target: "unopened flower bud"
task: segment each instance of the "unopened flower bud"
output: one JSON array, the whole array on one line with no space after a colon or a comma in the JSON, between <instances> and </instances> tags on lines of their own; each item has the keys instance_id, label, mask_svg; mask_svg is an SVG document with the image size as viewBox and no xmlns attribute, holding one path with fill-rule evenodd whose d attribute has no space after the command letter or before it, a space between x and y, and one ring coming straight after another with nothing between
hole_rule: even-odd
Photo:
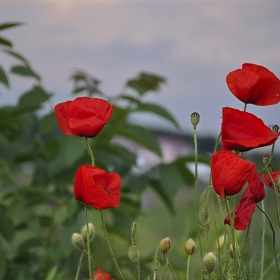
<instances>
[{"instance_id":1,"label":"unopened flower bud","mask_svg":"<svg viewBox=\"0 0 280 280\"><path fill-rule=\"evenodd\" d=\"M151 263L151 266L153 271L158 271L160 267L161 264L160 263L159 258L158 260L157 255Z\"/></svg>"},{"instance_id":2,"label":"unopened flower bud","mask_svg":"<svg viewBox=\"0 0 280 280\"><path fill-rule=\"evenodd\" d=\"M193 112L191 115L191 124L192 124L194 129L196 129L196 127L198 124L200 119L200 115L196 112Z\"/></svg>"},{"instance_id":3,"label":"unopened flower bud","mask_svg":"<svg viewBox=\"0 0 280 280\"><path fill-rule=\"evenodd\" d=\"M279 126L277 125L273 125L272 128L273 132L276 132L276 134L279 130Z\"/></svg>"},{"instance_id":4,"label":"unopened flower bud","mask_svg":"<svg viewBox=\"0 0 280 280\"><path fill-rule=\"evenodd\" d=\"M229 249L229 253L232 259L233 257L234 259L234 249L232 244L230 244ZM237 243L235 246L235 253L236 255L240 255L239 247Z\"/></svg>"},{"instance_id":5,"label":"unopened flower bud","mask_svg":"<svg viewBox=\"0 0 280 280\"><path fill-rule=\"evenodd\" d=\"M137 246L130 246L128 252L128 256L131 261L134 262L138 261L139 257L140 256L139 251Z\"/></svg>"},{"instance_id":6,"label":"unopened flower bud","mask_svg":"<svg viewBox=\"0 0 280 280\"><path fill-rule=\"evenodd\" d=\"M225 239L225 235L224 234L220 236L217 243L216 242L216 246L217 250L219 247L220 249L223 248Z\"/></svg>"},{"instance_id":7,"label":"unopened flower bud","mask_svg":"<svg viewBox=\"0 0 280 280\"><path fill-rule=\"evenodd\" d=\"M264 154L263 159L263 164L266 165L269 163L270 156L268 154Z\"/></svg>"},{"instance_id":8,"label":"unopened flower bud","mask_svg":"<svg viewBox=\"0 0 280 280\"><path fill-rule=\"evenodd\" d=\"M200 225L203 229L204 228L208 225L209 219L209 215L208 208L204 206L203 206L201 210L200 208L199 215L199 219Z\"/></svg>"},{"instance_id":9,"label":"unopened flower bud","mask_svg":"<svg viewBox=\"0 0 280 280\"><path fill-rule=\"evenodd\" d=\"M91 223L88 224L89 232L89 240L91 240L95 234L95 228L93 224ZM87 241L87 225L86 225L82 228L81 233L86 243Z\"/></svg>"},{"instance_id":10,"label":"unopened flower bud","mask_svg":"<svg viewBox=\"0 0 280 280\"><path fill-rule=\"evenodd\" d=\"M169 267L168 266L164 266L161 272L160 276L161 280L169 280L171 276L171 272Z\"/></svg>"},{"instance_id":11,"label":"unopened flower bud","mask_svg":"<svg viewBox=\"0 0 280 280\"><path fill-rule=\"evenodd\" d=\"M167 253L169 251L171 244L170 238L166 237L168 238L165 238L160 241L159 248L162 253Z\"/></svg>"},{"instance_id":12,"label":"unopened flower bud","mask_svg":"<svg viewBox=\"0 0 280 280\"><path fill-rule=\"evenodd\" d=\"M72 241L73 245L74 245L79 249L83 250L87 247L86 246L83 236L79 233L73 233L72 237Z\"/></svg>"},{"instance_id":13,"label":"unopened flower bud","mask_svg":"<svg viewBox=\"0 0 280 280\"><path fill-rule=\"evenodd\" d=\"M213 252L210 252L206 254L203 259L203 263L205 270L208 274L212 273L215 269L217 265L218 260L217 259L217 258Z\"/></svg>"},{"instance_id":14,"label":"unopened flower bud","mask_svg":"<svg viewBox=\"0 0 280 280\"><path fill-rule=\"evenodd\" d=\"M192 255L195 250L195 244L194 240L190 238L191 239L188 239L185 245L185 249L187 254L190 255Z\"/></svg>"}]
</instances>

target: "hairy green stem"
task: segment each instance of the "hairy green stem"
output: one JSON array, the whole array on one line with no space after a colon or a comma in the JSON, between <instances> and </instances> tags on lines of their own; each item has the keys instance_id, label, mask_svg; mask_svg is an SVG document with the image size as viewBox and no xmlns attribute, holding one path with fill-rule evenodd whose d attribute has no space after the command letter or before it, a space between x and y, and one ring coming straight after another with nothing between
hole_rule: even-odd
<instances>
[{"instance_id":1,"label":"hairy green stem","mask_svg":"<svg viewBox=\"0 0 280 280\"><path fill-rule=\"evenodd\" d=\"M187 264L186 279L187 280L189 280L189 276L190 264L190 259L191 255L190 254L188 255Z\"/></svg>"},{"instance_id":2,"label":"hairy green stem","mask_svg":"<svg viewBox=\"0 0 280 280\"><path fill-rule=\"evenodd\" d=\"M119 267L116 259L113 252L108 236L105 223L104 220L103 214L102 210L100 210L101 218L102 223L105 237L110 253L114 264L117 271L121 279L124 280L124 277L123 277Z\"/></svg>"},{"instance_id":3,"label":"hairy green stem","mask_svg":"<svg viewBox=\"0 0 280 280\"><path fill-rule=\"evenodd\" d=\"M83 251L79 260L78 267L76 275L75 280L78 280L80 270L82 261L85 251Z\"/></svg>"},{"instance_id":4,"label":"hairy green stem","mask_svg":"<svg viewBox=\"0 0 280 280\"><path fill-rule=\"evenodd\" d=\"M92 150L91 150L88 140L88 138L85 138L86 142L86 146L87 146L88 153L90 156L92 164L92 166L95 166L95 162Z\"/></svg>"},{"instance_id":5,"label":"hairy green stem","mask_svg":"<svg viewBox=\"0 0 280 280\"><path fill-rule=\"evenodd\" d=\"M85 220L87 228L87 248L88 262L89 278L90 280L93 277L92 272L91 260L90 247L89 229L88 224L88 219L87 206L85 203Z\"/></svg>"}]
</instances>

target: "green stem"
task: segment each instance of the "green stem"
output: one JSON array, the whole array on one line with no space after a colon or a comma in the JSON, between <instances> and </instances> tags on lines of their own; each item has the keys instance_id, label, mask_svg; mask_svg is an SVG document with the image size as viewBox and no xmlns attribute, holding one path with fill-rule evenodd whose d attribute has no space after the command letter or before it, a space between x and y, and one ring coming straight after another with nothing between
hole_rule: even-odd
<instances>
[{"instance_id":1,"label":"green stem","mask_svg":"<svg viewBox=\"0 0 280 280\"><path fill-rule=\"evenodd\" d=\"M175 273L173 269L173 268L169 262L167 253L163 253L163 255L164 261L166 266L168 266L172 274L173 280L177 280Z\"/></svg>"},{"instance_id":2,"label":"green stem","mask_svg":"<svg viewBox=\"0 0 280 280\"><path fill-rule=\"evenodd\" d=\"M191 255L188 255L187 266L186 276L186 280L189 280L189 273L190 263L190 259Z\"/></svg>"},{"instance_id":3,"label":"green stem","mask_svg":"<svg viewBox=\"0 0 280 280\"><path fill-rule=\"evenodd\" d=\"M271 231L272 229L273 239L273 248L275 260L278 274L278 278L280 279L280 272L278 260L277 256L276 247L275 231L273 227L272 223L268 215L257 205L256 205L259 210L264 214L268 221L270 225Z\"/></svg>"},{"instance_id":4,"label":"green stem","mask_svg":"<svg viewBox=\"0 0 280 280\"><path fill-rule=\"evenodd\" d=\"M88 138L85 138L86 142L87 149L89 154L91 158L92 166L95 166L95 162L92 150L91 150L88 140Z\"/></svg>"},{"instance_id":5,"label":"green stem","mask_svg":"<svg viewBox=\"0 0 280 280\"><path fill-rule=\"evenodd\" d=\"M90 241L89 234L88 219L87 206L85 203L85 218L87 229L87 248L88 262L89 278L90 280L93 277L92 272L91 260L90 249Z\"/></svg>"},{"instance_id":6,"label":"green stem","mask_svg":"<svg viewBox=\"0 0 280 280\"><path fill-rule=\"evenodd\" d=\"M124 277L123 277L119 267L116 259L113 252L108 236L106 229L106 225L105 224L102 210L100 210L101 218L102 223L105 237L110 253L114 264L117 271L121 279L124 280Z\"/></svg>"},{"instance_id":7,"label":"green stem","mask_svg":"<svg viewBox=\"0 0 280 280\"><path fill-rule=\"evenodd\" d=\"M78 280L80 270L82 261L84 254L85 251L83 251L79 260L78 268L77 271L76 275L75 280Z\"/></svg>"},{"instance_id":8,"label":"green stem","mask_svg":"<svg viewBox=\"0 0 280 280\"><path fill-rule=\"evenodd\" d=\"M262 243L261 248L262 246L261 255L261 264L260 279L263 279L264 264L264 260L265 244L264 240L265 238L265 216L263 216L263 220L262 233L262 240L261 245ZM261 203L261 207L264 213L265 211L264 200L262 200Z\"/></svg>"},{"instance_id":9,"label":"green stem","mask_svg":"<svg viewBox=\"0 0 280 280\"><path fill-rule=\"evenodd\" d=\"M197 219L198 233L199 243L200 255L202 270L204 269L203 264L202 246L201 235L199 217L199 207L198 188L198 155L197 140L197 136L196 129L194 126L193 130L194 136L194 144L195 162L195 197L197 205L197 212L198 214Z\"/></svg>"},{"instance_id":10,"label":"green stem","mask_svg":"<svg viewBox=\"0 0 280 280\"><path fill-rule=\"evenodd\" d=\"M237 279L239 276L239 267L237 258L236 243L237 245L236 241L234 228L235 210L235 204L233 208L234 209L233 213L233 217L231 214L229 209L229 205L227 197L225 197L225 203L227 211L227 214L229 217L230 218L231 238L233 249L233 257L235 269Z\"/></svg>"}]
</instances>

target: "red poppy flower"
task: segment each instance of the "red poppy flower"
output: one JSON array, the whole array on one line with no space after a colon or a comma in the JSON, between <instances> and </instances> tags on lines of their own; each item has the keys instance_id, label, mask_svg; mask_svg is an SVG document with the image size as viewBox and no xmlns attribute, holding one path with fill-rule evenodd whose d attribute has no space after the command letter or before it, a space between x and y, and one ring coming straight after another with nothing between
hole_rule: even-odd
<instances>
[{"instance_id":1,"label":"red poppy flower","mask_svg":"<svg viewBox=\"0 0 280 280\"><path fill-rule=\"evenodd\" d=\"M102 129L106 123L110 120L114 106L111 106L108 101L102 99L86 97L79 97L72 101L68 101L61 103L57 104L54 109L60 129L67 135L72 135L86 137L90 138L96 136Z\"/></svg>"},{"instance_id":2,"label":"red poppy flower","mask_svg":"<svg viewBox=\"0 0 280 280\"><path fill-rule=\"evenodd\" d=\"M269 187L273 189L274 187L273 183L271 181L269 176L267 175L269 174L265 174L264 177L264 183ZM270 174L274 182L275 184L278 177L279 175L280 177L280 170L279 170L275 172L271 172Z\"/></svg>"},{"instance_id":3,"label":"red poppy flower","mask_svg":"<svg viewBox=\"0 0 280 280\"><path fill-rule=\"evenodd\" d=\"M270 71L264 67L254 64L246 63L242 65L242 69L238 69L229 73L226 78L226 81L229 89L235 96L237 98L246 104L249 103L256 105L263 106L276 104L280 102L280 80Z\"/></svg>"},{"instance_id":4,"label":"red poppy flower","mask_svg":"<svg viewBox=\"0 0 280 280\"><path fill-rule=\"evenodd\" d=\"M256 204L264 199L265 195L264 185L260 176L255 168L254 168L251 173L248 179L248 185L246 189L241 198L240 202L235 209L234 229L239 230L244 230L247 228L253 214L255 210ZM230 217L225 217L224 224L230 225Z\"/></svg>"},{"instance_id":5,"label":"red poppy flower","mask_svg":"<svg viewBox=\"0 0 280 280\"><path fill-rule=\"evenodd\" d=\"M278 138L280 134L279 132L275 133L269 127L264 124L262 120L258 118L254 115L250 113L227 107L224 107L222 111L222 117L223 117L221 129L222 145L223 150L228 150L247 151L259 147L267 146L273 144Z\"/></svg>"},{"instance_id":6,"label":"red poppy flower","mask_svg":"<svg viewBox=\"0 0 280 280\"><path fill-rule=\"evenodd\" d=\"M115 280L115 277L114 279L112 278L111 278L110 274L105 272L100 269L97 269L95 272L94 277L95 275L94 279L93 277L92 280ZM101 277L97 277L98 275L102 275L103 277L103 278L100 276ZM95 278L96 276L97 278Z\"/></svg>"},{"instance_id":7,"label":"red poppy flower","mask_svg":"<svg viewBox=\"0 0 280 280\"><path fill-rule=\"evenodd\" d=\"M250 174L255 165L248 162L244 160L234 153L232 152L221 150L214 154L211 159L211 167L213 186L215 191L222 197L234 195L240 192L247 181Z\"/></svg>"},{"instance_id":8,"label":"red poppy flower","mask_svg":"<svg viewBox=\"0 0 280 280\"><path fill-rule=\"evenodd\" d=\"M117 173L108 173L104 170L90 165L82 165L76 172L74 182L74 193L76 200L82 201L84 203L91 206L96 209L114 208L118 207L120 201L120 197L121 179Z\"/></svg>"}]
</instances>

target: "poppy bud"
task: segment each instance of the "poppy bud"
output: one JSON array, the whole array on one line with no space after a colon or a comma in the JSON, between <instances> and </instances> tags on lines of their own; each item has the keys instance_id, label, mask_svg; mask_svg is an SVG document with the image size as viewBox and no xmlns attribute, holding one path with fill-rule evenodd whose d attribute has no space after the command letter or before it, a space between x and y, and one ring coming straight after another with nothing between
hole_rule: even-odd
<instances>
[{"instance_id":1,"label":"poppy bud","mask_svg":"<svg viewBox=\"0 0 280 280\"><path fill-rule=\"evenodd\" d=\"M196 127L198 124L200 119L200 115L196 112L193 112L191 115L191 124L192 124L194 129L196 129Z\"/></svg>"},{"instance_id":2,"label":"poppy bud","mask_svg":"<svg viewBox=\"0 0 280 280\"><path fill-rule=\"evenodd\" d=\"M224 234L220 236L216 245L216 248L218 249L221 248L219 249L223 248L224 244L225 238Z\"/></svg>"},{"instance_id":3,"label":"poppy bud","mask_svg":"<svg viewBox=\"0 0 280 280\"><path fill-rule=\"evenodd\" d=\"M74 245L79 249L83 250L87 247L86 246L84 239L82 235L78 233L73 233L72 237L72 241L73 245Z\"/></svg>"},{"instance_id":4,"label":"poppy bud","mask_svg":"<svg viewBox=\"0 0 280 280\"><path fill-rule=\"evenodd\" d=\"M234 258L234 251L233 246L234 245L230 244L229 249L229 253L231 258ZM240 255L239 247L237 243L235 246L235 254L236 256Z\"/></svg>"},{"instance_id":5,"label":"poppy bud","mask_svg":"<svg viewBox=\"0 0 280 280\"><path fill-rule=\"evenodd\" d=\"M130 246L128 252L128 256L131 261L134 262L138 261L139 257L140 256L139 251L137 246Z\"/></svg>"},{"instance_id":6,"label":"poppy bud","mask_svg":"<svg viewBox=\"0 0 280 280\"><path fill-rule=\"evenodd\" d=\"M185 245L185 249L187 254L190 255L192 255L195 250L195 246L196 248L194 240L190 238L191 239L188 239Z\"/></svg>"},{"instance_id":7,"label":"poppy bud","mask_svg":"<svg viewBox=\"0 0 280 280\"><path fill-rule=\"evenodd\" d=\"M169 267L167 266L166 266L162 269L160 277L161 280L169 280L171 276L171 272Z\"/></svg>"},{"instance_id":8,"label":"poppy bud","mask_svg":"<svg viewBox=\"0 0 280 280\"><path fill-rule=\"evenodd\" d=\"M167 253L169 251L171 244L170 238L166 237L168 238L165 238L160 241L159 248L162 253Z\"/></svg>"},{"instance_id":9,"label":"poppy bud","mask_svg":"<svg viewBox=\"0 0 280 280\"><path fill-rule=\"evenodd\" d=\"M203 264L205 268L205 272L209 273L208 274L212 273L215 269L217 265L217 260L218 262L217 258L213 252L210 252L206 254L203 259Z\"/></svg>"},{"instance_id":10,"label":"poppy bud","mask_svg":"<svg viewBox=\"0 0 280 280\"><path fill-rule=\"evenodd\" d=\"M209 219L208 221L209 215L208 208L206 207L202 207L204 208L200 209L199 214L199 222L201 227L204 228L208 225Z\"/></svg>"},{"instance_id":11,"label":"poppy bud","mask_svg":"<svg viewBox=\"0 0 280 280\"><path fill-rule=\"evenodd\" d=\"M159 260L156 255L154 259L151 263L151 266L153 270L154 271L158 271L160 267L160 266L161 265Z\"/></svg>"},{"instance_id":12,"label":"poppy bud","mask_svg":"<svg viewBox=\"0 0 280 280\"><path fill-rule=\"evenodd\" d=\"M93 224L91 223L88 224L89 232L89 240L91 240L95 234L95 228ZM82 228L81 233L86 243L87 241L87 227L86 225Z\"/></svg>"},{"instance_id":13,"label":"poppy bud","mask_svg":"<svg viewBox=\"0 0 280 280\"><path fill-rule=\"evenodd\" d=\"M277 133L279 130L279 126L277 125L273 125L272 128L273 131Z\"/></svg>"},{"instance_id":14,"label":"poppy bud","mask_svg":"<svg viewBox=\"0 0 280 280\"><path fill-rule=\"evenodd\" d=\"M264 154L263 159L263 164L266 165L269 163L270 156L268 154Z\"/></svg>"}]
</instances>

